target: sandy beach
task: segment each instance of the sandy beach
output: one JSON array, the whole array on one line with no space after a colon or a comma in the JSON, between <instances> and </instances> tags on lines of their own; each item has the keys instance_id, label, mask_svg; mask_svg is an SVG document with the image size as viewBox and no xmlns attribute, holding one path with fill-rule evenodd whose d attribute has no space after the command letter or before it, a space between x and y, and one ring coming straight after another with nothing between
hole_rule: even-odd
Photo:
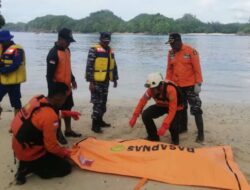
<instances>
[{"instance_id":1,"label":"sandy beach","mask_svg":"<svg viewBox=\"0 0 250 190\"><path fill-rule=\"evenodd\" d=\"M55 190L59 189L110 190L132 190L139 181L139 178L135 178L115 175L102 174L81 170L75 165L72 174L63 178L58 178L50 180L43 180L33 175L28 177L27 183L21 187L14 184L14 175L17 167L14 163L13 153L11 147L11 136L8 132L13 113L6 96L2 103L3 111L0 122L0 148L1 152L0 167L0 189L16 189L20 190L47 189ZM180 144L183 146L196 147L225 145L231 145L233 150L235 160L239 167L246 177L249 183L250 183L250 129L249 125L250 121L250 105L223 104L213 103L203 103L205 130L205 140L204 144L199 144L195 143L196 131L196 127L192 116L189 117L188 132L180 135ZM90 136L94 136L100 139L110 140L115 139L127 139L144 138L146 135L145 129L142 122L140 118L133 130L128 125L128 121L137 102L137 99L125 100L108 100L108 110L105 116L105 120L112 123L112 127L105 129L103 134L96 134L91 131L91 111L92 105L86 100L76 99L74 110L80 111L82 115L79 121L73 121L73 128L83 134L83 138ZM141 188L144 190L159 190L172 189L176 190L207 189L209 188L200 188L184 186L171 185L150 180ZM160 140L169 144L170 140L169 132ZM76 139L68 138L69 142L68 147L82 138ZM162 117L155 122L160 126ZM21 102L26 102L30 97L25 97Z\"/></svg>"}]
</instances>

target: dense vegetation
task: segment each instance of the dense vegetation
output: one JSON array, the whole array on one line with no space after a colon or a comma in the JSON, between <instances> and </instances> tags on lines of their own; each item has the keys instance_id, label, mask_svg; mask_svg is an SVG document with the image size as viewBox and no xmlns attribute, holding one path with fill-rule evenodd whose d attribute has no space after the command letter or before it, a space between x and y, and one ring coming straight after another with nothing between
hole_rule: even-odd
<instances>
[{"instance_id":1,"label":"dense vegetation","mask_svg":"<svg viewBox=\"0 0 250 190\"><path fill-rule=\"evenodd\" d=\"M0 28L1 28L5 25L5 21L4 17L0 14Z\"/></svg>"},{"instance_id":2,"label":"dense vegetation","mask_svg":"<svg viewBox=\"0 0 250 190\"><path fill-rule=\"evenodd\" d=\"M174 20L174 19L166 17L160 14L141 14L132 19L128 21L125 21L115 15L111 11L105 10L92 13L87 17L79 20L75 20L67 16L59 16L49 15L41 17L38 17L31 21L27 23L17 23L15 24L11 23L7 23L3 28L9 29L13 31L22 31L45 32L57 32L60 28L65 27L71 28L74 32L87 33L97 32L101 31L120 32L140 33L159 34L166 34L173 31L183 33L229 33L250 34L250 23L241 24L239 23L223 24L216 22L204 23L191 14L185 14L182 18Z\"/></svg>"}]
</instances>

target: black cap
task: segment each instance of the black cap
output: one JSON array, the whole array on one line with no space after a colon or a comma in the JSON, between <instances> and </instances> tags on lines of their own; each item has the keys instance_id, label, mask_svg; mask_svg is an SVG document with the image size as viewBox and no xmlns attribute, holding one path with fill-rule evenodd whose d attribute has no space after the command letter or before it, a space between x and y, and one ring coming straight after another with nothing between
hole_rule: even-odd
<instances>
[{"instance_id":1,"label":"black cap","mask_svg":"<svg viewBox=\"0 0 250 190\"><path fill-rule=\"evenodd\" d=\"M70 42L75 42L74 38L73 40L72 31L70 29L66 28L62 28L58 33L58 37L63 39L66 40L66 41L72 43Z\"/></svg>"},{"instance_id":2,"label":"black cap","mask_svg":"<svg viewBox=\"0 0 250 190\"><path fill-rule=\"evenodd\" d=\"M169 36L169 38L167 42L165 43L168 44L178 41L181 41L181 35L178 33L170 33Z\"/></svg>"},{"instance_id":3,"label":"black cap","mask_svg":"<svg viewBox=\"0 0 250 190\"><path fill-rule=\"evenodd\" d=\"M109 32L100 32L100 40L105 41L111 41L111 33Z\"/></svg>"}]
</instances>

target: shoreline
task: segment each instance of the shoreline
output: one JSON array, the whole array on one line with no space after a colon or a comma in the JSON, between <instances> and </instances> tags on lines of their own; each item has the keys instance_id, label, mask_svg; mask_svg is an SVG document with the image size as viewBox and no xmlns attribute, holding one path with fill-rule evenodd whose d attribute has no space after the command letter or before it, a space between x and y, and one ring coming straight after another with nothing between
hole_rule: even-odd
<instances>
[{"instance_id":1,"label":"shoreline","mask_svg":"<svg viewBox=\"0 0 250 190\"><path fill-rule=\"evenodd\" d=\"M243 104L239 105L219 103L203 103L205 134L205 142L201 144L194 143L197 133L194 119L189 113L188 132L180 135L180 145L186 147L195 147L229 145L232 147L234 159L250 184L250 143L249 136L250 130L249 126L250 120L249 116L250 112L250 105ZM0 185L0 189L25 189L29 190L36 189L78 189L82 187L87 190L93 189L106 190L115 190L123 187L124 190L132 190L139 180L138 178L97 173L81 170L78 167L74 166L72 174L63 178L57 178L45 181L35 176L28 177L27 183L23 186L16 186L13 182L16 166L13 162L13 153L11 149L11 136L8 132L9 126L13 117L13 112L10 108L8 97L2 103L3 110L0 122L0 146L2 158L0 162L0 175L2 182ZM104 117L105 121L110 122L113 127L105 129L103 134L96 134L91 131L91 115L92 105L88 100L80 98L75 98L75 106L72 110L80 111L82 115L79 121L72 121L72 125L73 129L84 134L81 139L68 138L69 144L66 146L71 146L76 142L87 137L93 136L99 139L109 140L120 139L127 139L144 138L146 134L141 118L139 118L133 130L129 127L128 122L138 101L133 99L127 100L118 100L109 98L107 105L107 112ZM149 180L143 187L143 189L148 189L161 190L169 188L175 190L203 190L208 188L181 186L167 184ZM170 138L168 131L165 136L161 138L161 142L170 143ZM159 128L164 116L154 121ZM23 103L30 98L24 95L22 101ZM151 100L148 105L153 103ZM62 128L64 131L64 124Z\"/></svg>"}]
</instances>

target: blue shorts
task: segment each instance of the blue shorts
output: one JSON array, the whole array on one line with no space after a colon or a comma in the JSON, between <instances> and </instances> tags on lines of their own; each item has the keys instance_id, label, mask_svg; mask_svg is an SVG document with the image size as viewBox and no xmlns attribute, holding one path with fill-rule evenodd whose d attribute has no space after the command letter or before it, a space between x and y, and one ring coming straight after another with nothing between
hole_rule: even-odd
<instances>
[{"instance_id":1,"label":"blue shorts","mask_svg":"<svg viewBox=\"0 0 250 190\"><path fill-rule=\"evenodd\" d=\"M21 101L21 97L20 84L10 85L4 85L0 84L0 102L1 102L4 96L8 93L10 102L12 107L14 107L16 109L21 109L22 106Z\"/></svg>"}]
</instances>

